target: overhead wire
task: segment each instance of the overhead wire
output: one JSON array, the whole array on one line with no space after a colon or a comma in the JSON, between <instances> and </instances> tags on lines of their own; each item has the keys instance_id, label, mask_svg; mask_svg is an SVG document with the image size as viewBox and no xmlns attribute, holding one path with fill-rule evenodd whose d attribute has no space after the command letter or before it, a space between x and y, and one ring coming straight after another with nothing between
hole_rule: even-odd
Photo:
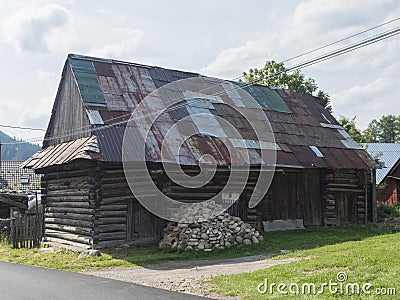
<instances>
[{"instance_id":1,"label":"overhead wire","mask_svg":"<svg viewBox=\"0 0 400 300\"><path fill-rule=\"evenodd\" d=\"M273 75L277 76L284 72L290 72L301 69L332 58L355 50L377 42L394 36L400 33L400 26L398 27L378 34L347 46L345 46L296 65L286 68L285 71L279 72ZM45 141L62 138L84 133L105 129L113 126L117 126L129 122L129 120L123 120L117 122L93 128L92 125L85 126L68 131L68 134L65 133L61 135L48 136L44 138L40 137L29 139L23 142L7 143L2 144L17 144L44 140ZM318 49L322 49L339 42L372 30L400 19L399 17L395 19L374 27L340 40L315 49L308 52L309 53L317 51ZM225 93L247 87L262 81L262 79L257 79L244 84L239 84L235 87L229 90L210 95L211 96L218 96ZM186 106L186 104L182 103L165 109L164 111L172 111ZM129 112L128 114L109 119L108 121L115 119L119 119L127 117L131 115ZM45 131L44 129L23 127L18 128L21 129L40 130ZM20 127L18 126L10 126L6 125L2 127ZM294 58L299 57L308 53L292 57ZM87 128L89 130L79 130ZM292 60L292 59L288 59L287 61ZM154 114L153 112L148 115ZM219 84L214 85L218 86ZM148 116L146 115L141 117ZM237 78L241 78L242 76Z\"/></svg>"}]
</instances>

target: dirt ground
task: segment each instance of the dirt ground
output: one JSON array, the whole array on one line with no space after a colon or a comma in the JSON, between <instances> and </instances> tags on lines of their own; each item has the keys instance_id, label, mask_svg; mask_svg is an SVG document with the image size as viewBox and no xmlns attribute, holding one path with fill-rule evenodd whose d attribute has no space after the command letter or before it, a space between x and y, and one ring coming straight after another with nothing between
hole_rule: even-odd
<instances>
[{"instance_id":1,"label":"dirt ground","mask_svg":"<svg viewBox=\"0 0 400 300\"><path fill-rule=\"evenodd\" d=\"M146 267L122 268L118 268L90 271L85 273L87 274L129 282L186 293L205 296L210 298L219 299L239 299L231 297L222 297L211 292L210 287L205 281L214 276L244 273L266 268L280 264L285 264L297 261L294 257L280 260L268 260L268 256L262 255L253 256L213 261L207 261L203 260L184 262L174 262Z\"/></svg>"}]
</instances>

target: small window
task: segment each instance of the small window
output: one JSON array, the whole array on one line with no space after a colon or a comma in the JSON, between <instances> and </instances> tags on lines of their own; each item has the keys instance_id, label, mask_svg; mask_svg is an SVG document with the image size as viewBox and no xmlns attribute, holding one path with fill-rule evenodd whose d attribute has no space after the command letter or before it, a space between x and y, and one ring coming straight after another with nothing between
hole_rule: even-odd
<instances>
[{"instance_id":1,"label":"small window","mask_svg":"<svg viewBox=\"0 0 400 300\"><path fill-rule=\"evenodd\" d=\"M310 146L311 150L315 153L317 157L324 157L324 156L318 148L319 147L314 146Z\"/></svg>"},{"instance_id":2,"label":"small window","mask_svg":"<svg viewBox=\"0 0 400 300\"><path fill-rule=\"evenodd\" d=\"M21 180L21 184L29 184L29 178L27 177L21 177L20 180Z\"/></svg>"}]
</instances>

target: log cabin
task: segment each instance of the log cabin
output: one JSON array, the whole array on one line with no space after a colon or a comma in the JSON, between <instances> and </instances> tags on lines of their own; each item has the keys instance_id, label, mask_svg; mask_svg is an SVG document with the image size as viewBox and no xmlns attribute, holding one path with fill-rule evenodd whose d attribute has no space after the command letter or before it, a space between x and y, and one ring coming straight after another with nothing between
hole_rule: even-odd
<instances>
[{"instance_id":1,"label":"log cabin","mask_svg":"<svg viewBox=\"0 0 400 300\"><path fill-rule=\"evenodd\" d=\"M206 77L195 73L173 70L127 62L69 54L65 63L42 149L25 162L24 166L42 174L42 201L45 205L45 237L47 242L57 245L95 249L123 245L158 241L167 222L146 209L133 194L124 172L122 155L124 132L129 126L130 115L143 99L154 91L175 81L192 78L201 78L214 82L214 91L195 95L176 87L169 91L183 98L182 105L166 112L151 127L146 144L146 168L157 188L164 194L178 201L189 202L203 201L220 193L229 176L230 158L220 141L229 140L233 143L229 129L217 118L222 118L234 126L243 138L237 147L247 150L251 167L245 187L235 203L228 209L230 213L239 217L260 229L269 230L274 222L298 224L302 226L341 226L351 224L363 224L374 219L375 208L374 191L376 162L346 132L316 98L310 95L255 84L250 85ZM160 153L166 130L182 119L192 115L190 126L202 133L185 138L177 163L187 172L198 172L200 156L207 154L214 156L213 164L218 167L211 181L205 185L194 189L180 186L166 175ZM276 152L275 171L272 182L267 192L255 207L249 208L249 201L260 173L260 166L264 163L262 153L266 148L256 141L257 126L249 126L266 117L269 121L274 138L272 149ZM250 94L259 105L254 106L239 95L229 90L230 86L238 87ZM246 120L238 111L251 111L252 118ZM192 116L200 111L206 119L206 123ZM211 124L217 134L210 135L205 128ZM223 92L224 101L218 98L216 90ZM137 175L137 182L144 180ZM200 101L193 103L193 97Z\"/></svg>"}]
</instances>

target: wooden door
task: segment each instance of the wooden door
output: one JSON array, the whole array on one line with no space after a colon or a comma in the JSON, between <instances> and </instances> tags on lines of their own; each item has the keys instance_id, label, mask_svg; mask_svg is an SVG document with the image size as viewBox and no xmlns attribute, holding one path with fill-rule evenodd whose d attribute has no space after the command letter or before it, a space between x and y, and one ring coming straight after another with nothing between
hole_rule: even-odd
<instances>
[{"instance_id":1,"label":"wooden door","mask_svg":"<svg viewBox=\"0 0 400 300\"><path fill-rule=\"evenodd\" d=\"M303 210L304 226L322 226L322 220L323 222L322 213L322 200L320 188L320 176L318 172L306 172L304 175L305 193L304 191L303 201L304 203Z\"/></svg>"},{"instance_id":2,"label":"wooden door","mask_svg":"<svg viewBox=\"0 0 400 300\"><path fill-rule=\"evenodd\" d=\"M164 224L161 219L154 215L148 211L135 199L128 201L128 213L127 224L128 232L127 236L129 240L135 240L143 238L159 238L161 235L161 228Z\"/></svg>"},{"instance_id":3,"label":"wooden door","mask_svg":"<svg viewBox=\"0 0 400 300\"><path fill-rule=\"evenodd\" d=\"M337 225L342 225L357 224L357 193L340 192L335 194L336 216L337 220L336 221Z\"/></svg>"}]
</instances>

